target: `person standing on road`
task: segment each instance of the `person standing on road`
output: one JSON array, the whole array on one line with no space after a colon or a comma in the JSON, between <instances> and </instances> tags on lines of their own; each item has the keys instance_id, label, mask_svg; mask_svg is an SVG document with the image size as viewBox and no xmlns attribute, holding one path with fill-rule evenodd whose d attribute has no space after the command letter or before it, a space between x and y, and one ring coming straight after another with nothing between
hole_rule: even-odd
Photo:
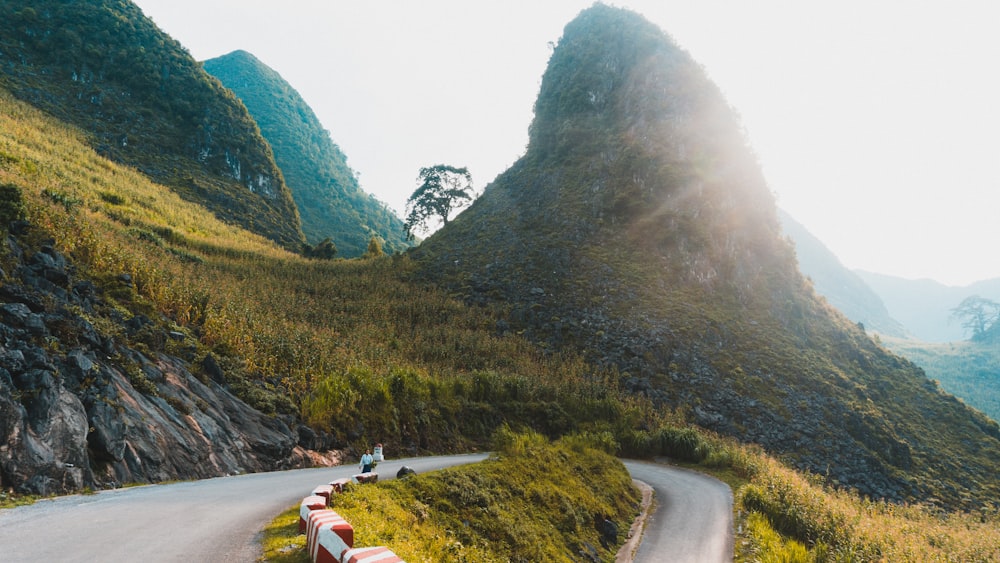
<instances>
[{"instance_id":1,"label":"person standing on road","mask_svg":"<svg viewBox=\"0 0 1000 563\"><path fill-rule=\"evenodd\" d=\"M366 449L365 454L361 455L360 465L362 473L371 473L374 459L369 449Z\"/></svg>"}]
</instances>

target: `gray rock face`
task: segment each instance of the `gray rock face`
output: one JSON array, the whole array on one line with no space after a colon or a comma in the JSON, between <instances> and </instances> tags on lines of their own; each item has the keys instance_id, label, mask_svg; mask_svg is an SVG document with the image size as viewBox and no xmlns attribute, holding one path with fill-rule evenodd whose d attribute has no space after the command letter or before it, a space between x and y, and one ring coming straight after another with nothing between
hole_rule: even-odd
<instances>
[{"instance_id":1,"label":"gray rock face","mask_svg":"<svg viewBox=\"0 0 1000 563\"><path fill-rule=\"evenodd\" d=\"M161 353L142 353L101 335L87 319L72 311L92 312L101 295L92 282L75 279L72 264L48 244L33 253L12 236L7 236L8 258L16 260L16 268L0 282L0 485L5 490L44 495L67 493L86 488L106 488L128 483L197 478L306 466L316 458L297 445L303 433L292 418L265 415L246 404L224 387L224 373L214 358L207 357L209 378L192 375L187 361ZM137 326L146 332L158 330L147 317L117 320L126 334ZM185 334L163 331L162 338L183 339ZM308 446L325 443L312 433Z\"/></svg>"}]
</instances>

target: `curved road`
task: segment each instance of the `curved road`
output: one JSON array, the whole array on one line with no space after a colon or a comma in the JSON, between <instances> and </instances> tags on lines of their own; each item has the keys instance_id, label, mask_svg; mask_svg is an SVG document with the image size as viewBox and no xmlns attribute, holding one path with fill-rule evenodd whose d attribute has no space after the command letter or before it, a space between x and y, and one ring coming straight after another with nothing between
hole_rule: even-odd
<instances>
[{"instance_id":1,"label":"curved road","mask_svg":"<svg viewBox=\"0 0 1000 563\"><path fill-rule=\"evenodd\" d=\"M7 563L52 561L69 562L118 561L251 562L259 557L258 533L276 514L297 502L317 485L354 474L357 466L345 466L252 474L163 485L146 486L62 497L8 510L0 510L0 560ZM636 562L732 561L732 497L725 485L695 473L657 464L629 461L625 464L634 477L652 486L656 493L657 510L649 517L642 543L636 554ZM485 460L486 454L463 455L384 461L378 466L383 477L392 477L403 464L421 473L449 466Z\"/></svg>"},{"instance_id":2,"label":"curved road","mask_svg":"<svg viewBox=\"0 0 1000 563\"><path fill-rule=\"evenodd\" d=\"M635 563L706 563L729 562L733 560L734 546L732 508L733 499L731 489L720 481L696 472L656 463L625 460L625 464L633 478L642 481L654 489L656 508L648 517L640 546L634 557Z\"/></svg>"}]
</instances>

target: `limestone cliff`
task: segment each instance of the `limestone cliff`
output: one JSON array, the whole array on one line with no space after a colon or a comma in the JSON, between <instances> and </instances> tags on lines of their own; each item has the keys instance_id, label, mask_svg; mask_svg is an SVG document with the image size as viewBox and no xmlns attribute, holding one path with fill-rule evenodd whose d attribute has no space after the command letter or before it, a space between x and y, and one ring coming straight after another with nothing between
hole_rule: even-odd
<instances>
[{"instance_id":1,"label":"limestone cliff","mask_svg":"<svg viewBox=\"0 0 1000 563\"><path fill-rule=\"evenodd\" d=\"M186 345L190 337L180 330L167 330L144 315L105 318L95 313L103 292L91 281L77 278L71 262L38 236L28 223L18 222L4 241L10 272L0 271L0 485L4 490L45 495L139 483L207 477L303 466L315 463L316 456L302 447L322 447L326 444L310 430L296 428L293 417L264 414L237 398L225 385L225 372L210 354L192 365L194 348ZM116 282L125 288L133 281L123 275ZM167 348L178 351L187 358L164 353Z\"/></svg>"}]
</instances>

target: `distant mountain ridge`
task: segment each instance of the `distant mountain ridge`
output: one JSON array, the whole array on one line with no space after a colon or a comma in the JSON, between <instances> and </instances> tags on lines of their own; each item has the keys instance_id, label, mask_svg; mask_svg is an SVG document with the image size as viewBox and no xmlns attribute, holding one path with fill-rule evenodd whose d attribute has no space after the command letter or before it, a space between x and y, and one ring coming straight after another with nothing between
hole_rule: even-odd
<instances>
[{"instance_id":1,"label":"distant mountain ridge","mask_svg":"<svg viewBox=\"0 0 1000 563\"><path fill-rule=\"evenodd\" d=\"M975 477L990 471L1000 450L996 425L939 390L917 366L889 353L818 297L799 272L791 246L781 235L773 197L726 101L698 64L652 24L633 13L597 3L567 25L543 77L525 155L491 184L473 205L413 251L426 279L445 286L471 303L496 303L508 313L497 329L522 333L546 350L582 353L591 363L616 371L624 388L664 408L686 411L694 422L718 432L761 445L811 471L875 497L893 499L930 497L929 483L955 479L959 489L992 488ZM956 471L952 459L963 459L963 471Z\"/></svg>"},{"instance_id":2,"label":"distant mountain ridge","mask_svg":"<svg viewBox=\"0 0 1000 563\"><path fill-rule=\"evenodd\" d=\"M267 237L290 249L298 250L304 239L296 206L267 144L243 104L217 81L209 76L181 45L159 29L133 2L118 0L89 0L81 3L52 0L13 0L0 3L0 85L24 100L85 131L95 149L106 156L136 168L189 200L202 204L218 216Z\"/></svg>"},{"instance_id":3,"label":"distant mountain ridge","mask_svg":"<svg viewBox=\"0 0 1000 563\"><path fill-rule=\"evenodd\" d=\"M970 335L966 334L960 323L952 318L952 310L966 298L975 295L995 301L1000 302L1000 278L980 281L964 287L947 286L929 279L911 280L889 275L857 270L858 276L881 297L891 315L902 323L914 337L927 342L952 342L968 339Z\"/></svg>"},{"instance_id":4,"label":"distant mountain ridge","mask_svg":"<svg viewBox=\"0 0 1000 563\"><path fill-rule=\"evenodd\" d=\"M347 164L347 158L322 126L312 110L296 90L277 73L248 52L239 50L204 62L204 68L235 93L244 103L273 149L275 157L298 207L306 240L314 245L329 236L339 251L338 255L350 258L363 255L372 236L379 238L385 252L401 252L412 245L406 240L403 222L387 206L362 190L353 171Z\"/></svg>"},{"instance_id":5,"label":"distant mountain ridge","mask_svg":"<svg viewBox=\"0 0 1000 563\"><path fill-rule=\"evenodd\" d=\"M851 319L864 325L866 329L875 331L881 334L902 338L907 335L906 328L889 313L881 297L857 274L844 267L836 256L817 238L786 212L779 209L779 216L784 232L794 241L800 270L813 281L816 292L828 299L831 304Z\"/></svg>"}]
</instances>

